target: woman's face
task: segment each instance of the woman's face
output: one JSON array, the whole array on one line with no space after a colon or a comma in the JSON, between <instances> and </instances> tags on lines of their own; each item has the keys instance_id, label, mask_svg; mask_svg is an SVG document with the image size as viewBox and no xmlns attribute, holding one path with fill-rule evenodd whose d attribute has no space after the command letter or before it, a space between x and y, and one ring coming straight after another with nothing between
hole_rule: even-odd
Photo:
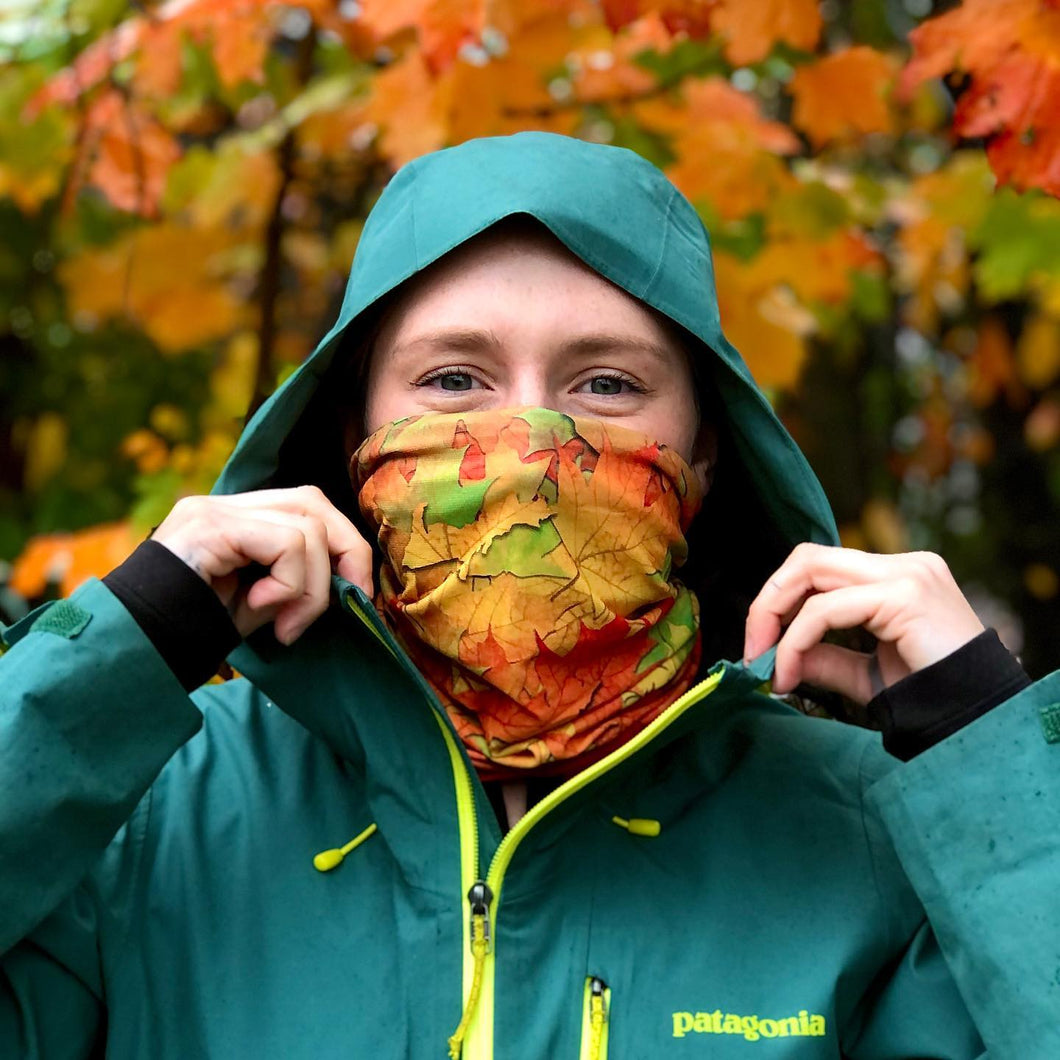
<instances>
[{"instance_id":1,"label":"woman's face","mask_svg":"<svg viewBox=\"0 0 1060 1060\"><path fill-rule=\"evenodd\" d=\"M684 349L657 317L634 298L595 273L547 233L500 228L461 246L411 283L384 319L372 352L366 393L365 428L369 434L390 421L422 412L457 412L521 406L543 407L569 414L593 417L627 427L673 447L692 464L706 489L714 451L711 431L700 428L690 367Z\"/></svg>"}]
</instances>

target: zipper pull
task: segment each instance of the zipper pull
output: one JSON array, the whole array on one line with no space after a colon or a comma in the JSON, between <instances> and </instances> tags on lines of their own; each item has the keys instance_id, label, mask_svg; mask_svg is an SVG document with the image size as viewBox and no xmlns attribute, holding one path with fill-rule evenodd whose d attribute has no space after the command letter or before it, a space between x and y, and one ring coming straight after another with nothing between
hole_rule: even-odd
<instances>
[{"instance_id":1,"label":"zipper pull","mask_svg":"<svg viewBox=\"0 0 1060 1060\"><path fill-rule=\"evenodd\" d=\"M484 944L483 953L489 953L491 948L490 921L490 906L494 896L492 891L484 880L479 880L472 884L467 896L470 905L471 925L471 942L472 952L476 953L476 942Z\"/></svg>"},{"instance_id":2,"label":"zipper pull","mask_svg":"<svg viewBox=\"0 0 1060 1060\"><path fill-rule=\"evenodd\" d=\"M606 985L599 977L592 977L590 985L590 1017L593 1024L599 1026L606 1021L605 995Z\"/></svg>"},{"instance_id":3,"label":"zipper pull","mask_svg":"<svg viewBox=\"0 0 1060 1060\"><path fill-rule=\"evenodd\" d=\"M494 896L487 883L481 879L472 885L467 895L470 906L470 946L474 961L472 981L462 1017L454 1033L448 1040L450 1060L460 1060L464 1041L473 1016L477 1008L481 990L485 960L490 951L490 905Z\"/></svg>"}]
</instances>

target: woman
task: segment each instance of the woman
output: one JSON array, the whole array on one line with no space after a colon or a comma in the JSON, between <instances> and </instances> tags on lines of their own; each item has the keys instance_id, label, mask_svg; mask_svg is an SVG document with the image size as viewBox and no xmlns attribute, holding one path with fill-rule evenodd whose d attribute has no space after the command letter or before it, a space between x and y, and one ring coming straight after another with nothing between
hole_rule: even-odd
<instances>
[{"instance_id":1,"label":"woman","mask_svg":"<svg viewBox=\"0 0 1060 1060\"><path fill-rule=\"evenodd\" d=\"M719 328L707 239L693 210L653 167L627 152L536 133L466 144L413 162L393 179L366 225L339 320L311 358L253 419L212 496L182 501L125 566L10 630L2 668L0 951L5 950L0 1036L6 1055L211 1056L575 1057L738 1056L752 1044L779 1057L954 1057L1054 1055L1056 920L1046 884L1056 853L1055 677L1033 686L971 611L936 556L877 557L835 548L835 529L817 482ZM894 758L869 731L801 714L762 686L771 675L776 694L808 681L872 703ZM827 629L863 625L880 640L873 659L821 642ZM194 690L242 640L232 657L240 679Z\"/></svg>"}]
</instances>

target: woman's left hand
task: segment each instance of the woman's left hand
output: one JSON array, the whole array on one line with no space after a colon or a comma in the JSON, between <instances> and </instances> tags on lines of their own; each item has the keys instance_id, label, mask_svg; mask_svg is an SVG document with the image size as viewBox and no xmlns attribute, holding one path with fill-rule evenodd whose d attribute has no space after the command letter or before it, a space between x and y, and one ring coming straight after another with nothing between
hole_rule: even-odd
<instances>
[{"instance_id":1,"label":"woman's left hand","mask_svg":"<svg viewBox=\"0 0 1060 1060\"><path fill-rule=\"evenodd\" d=\"M863 705L872 697L871 655L823 642L824 635L830 630L864 627L878 639L876 655L884 688L912 673L939 661L981 633L984 628L939 555L925 552L885 555L807 543L798 545L765 585L749 609L745 633L744 659L750 660L778 643L773 682L774 692L787 692L804 682L838 692Z\"/></svg>"}]
</instances>

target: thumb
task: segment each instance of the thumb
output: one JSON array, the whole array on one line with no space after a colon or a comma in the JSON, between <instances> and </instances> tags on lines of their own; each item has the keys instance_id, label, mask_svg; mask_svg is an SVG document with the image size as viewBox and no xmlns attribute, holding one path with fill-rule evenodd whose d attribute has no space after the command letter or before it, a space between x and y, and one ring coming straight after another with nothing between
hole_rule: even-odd
<instances>
[{"instance_id":1,"label":"thumb","mask_svg":"<svg viewBox=\"0 0 1060 1060\"><path fill-rule=\"evenodd\" d=\"M803 682L821 688L836 692L863 706L872 698L870 671L870 655L826 642L822 642L805 652L800 661L801 672L791 687ZM790 692L790 688L779 689L774 681L774 692Z\"/></svg>"},{"instance_id":2,"label":"thumb","mask_svg":"<svg viewBox=\"0 0 1060 1060\"><path fill-rule=\"evenodd\" d=\"M336 573L359 588L370 598L374 596L373 573L373 554L370 546L362 540L359 544L346 550L338 555L335 560Z\"/></svg>"}]
</instances>

